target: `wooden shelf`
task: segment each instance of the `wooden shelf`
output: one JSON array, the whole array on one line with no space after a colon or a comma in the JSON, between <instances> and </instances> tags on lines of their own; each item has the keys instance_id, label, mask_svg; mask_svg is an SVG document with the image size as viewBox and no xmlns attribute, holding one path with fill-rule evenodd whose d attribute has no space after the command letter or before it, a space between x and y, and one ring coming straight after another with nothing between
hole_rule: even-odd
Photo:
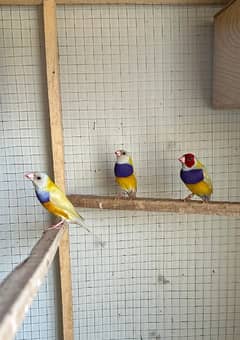
<instances>
[{"instance_id":1,"label":"wooden shelf","mask_svg":"<svg viewBox=\"0 0 240 340\"><path fill-rule=\"evenodd\" d=\"M219 109L240 109L240 51L240 0L233 0L214 16L214 62L213 73L214 71L213 80L213 107Z\"/></svg>"},{"instance_id":2,"label":"wooden shelf","mask_svg":"<svg viewBox=\"0 0 240 340\"><path fill-rule=\"evenodd\" d=\"M206 203L197 200L185 201L177 199L164 199L142 198L136 198L135 200L123 199L119 199L114 197L85 195L72 194L67 196L75 207L94 208L99 209L122 210L142 211L157 212L169 212L181 214L198 214L207 215L230 216L240 216L240 202L222 202L218 201Z\"/></svg>"}]
</instances>

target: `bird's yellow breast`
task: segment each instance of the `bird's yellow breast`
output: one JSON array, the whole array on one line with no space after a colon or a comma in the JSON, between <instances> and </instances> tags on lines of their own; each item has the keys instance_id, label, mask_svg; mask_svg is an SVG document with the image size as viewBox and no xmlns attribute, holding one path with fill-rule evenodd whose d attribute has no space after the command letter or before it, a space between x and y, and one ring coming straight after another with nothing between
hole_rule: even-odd
<instances>
[{"instance_id":1,"label":"bird's yellow breast","mask_svg":"<svg viewBox=\"0 0 240 340\"><path fill-rule=\"evenodd\" d=\"M207 183L203 181L201 181L195 184L185 184L190 191L194 194L200 196L208 196L212 194L212 186L211 186Z\"/></svg>"},{"instance_id":2,"label":"bird's yellow breast","mask_svg":"<svg viewBox=\"0 0 240 340\"><path fill-rule=\"evenodd\" d=\"M127 177L116 177L116 181L119 186L125 191L136 191L137 187L137 183L136 178L134 174L131 175Z\"/></svg>"},{"instance_id":3,"label":"bird's yellow breast","mask_svg":"<svg viewBox=\"0 0 240 340\"><path fill-rule=\"evenodd\" d=\"M68 214L61 209L57 207L50 201L48 202L43 203L43 206L51 213L62 218L67 219L69 218Z\"/></svg>"}]
</instances>

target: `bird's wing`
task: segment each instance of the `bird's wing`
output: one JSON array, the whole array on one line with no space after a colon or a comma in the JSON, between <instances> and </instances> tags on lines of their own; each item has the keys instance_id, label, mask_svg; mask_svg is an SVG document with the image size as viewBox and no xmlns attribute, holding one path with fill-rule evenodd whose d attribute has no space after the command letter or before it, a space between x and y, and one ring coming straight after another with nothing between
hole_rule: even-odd
<instances>
[{"instance_id":1,"label":"bird's wing","mask_svg":"<svg viewBox=\"0 0 240 340\"><path fill-rule=\"evenodd\" d=\"M133 173L133 186L135 190L136 192L137 190L137 180L135 175Z\"/></svg>"},{"instance_id":2,"label":"bird's wing","mask_svg":"<svg viewBox=\"0 0 240 340\"><path fill-rule=\"evenodd\" d=\"M131 157L129 155L129 164L133 166L133 162Z\"/></svg>"},{"instance_id":3,"label":"bird's wing","mask_svg":"<svg viewBox=\"0 0 240 340\"><path fill-rule=\"evenodd\" d=\"M134 173L135 173L135 170L133 165L133 161L131 157L129 157L129 164L132 165Z\"/></svg>"},{"instance_id":4,"label":"bird's wing","mask_svg":"<svg viewBox=\"0 0 240 340\"><path fill-rule=\"evenodd\" d=\"M206 170L205 166L203 166L204 181L205 182L212 188L212 183L211 179L208 174L207 169Z\"/></svg>"},{"instance_id":5,"label":"bird's wing","mask_svg":"<svg viewBox=\"0 0 240 340\"><path fill-rule=\"evenodd\" d=\"M204 182L208 185L209 185L210 188L212 188L212 182L210 176L209 177L208 172L205 166L199 161L197 161L196 169L197 168L202 169L204 178Z\"/></svg>"},{"instance_id":6,"label":"bird's wing","mask_svg":"<svg viewBox=\"0 0 240 340\"><path fill-rule=\"evenodd\" d=\"M50 193L50 199L51 203L55 205L58 208L62 210L67 214L69 218L68 217L69 220L77 217L77 218L81 218L81 217L77 212L70 201L68 199L64 193L55 185L54 186L53 185L49 191Z\"/></svg>"}]
</instances>

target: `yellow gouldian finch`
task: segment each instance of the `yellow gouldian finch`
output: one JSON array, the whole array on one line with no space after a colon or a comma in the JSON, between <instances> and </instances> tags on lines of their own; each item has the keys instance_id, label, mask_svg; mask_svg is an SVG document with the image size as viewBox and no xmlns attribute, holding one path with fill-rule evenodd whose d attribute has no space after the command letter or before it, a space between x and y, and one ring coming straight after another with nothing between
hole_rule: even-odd
<instances>
[{"instance_id":1,"label":"yellow gouldian finch","mask_svg":"<svg viewBox=\"0 0 240 340\"><path fill-rule=\"evenodd\" d=\"M73 224L77 224L84 228L87 232L91 232L85 224L83 217L79 215L75 209L72 204L61 190L49 177L47 174L39 172L33 172L25 175L25 177L31 180L35 188L35 192L38 199L43 206L52 214L61 218L61 221L47 229L61 228L62 224L66 221Z\"/></svg>"},{"instance_id":2,"label":"yellow gouldian finch","mask_svg":"<svg viewBox=\"0 0 240 340\"><path fill-rule=\"evenodd\" d=\"M114 169L115 177L117 183L123 191L123 192L127 193L129 198L136 198L137 185L137 181L135 176L134 173L133 163L131 158L125 150L119 150L115 151L116 161Z\"/></svg>"},{"instance_id":3,"label":"yellow gouldian finch","mask_svg":"<svg viewBox=\"0 0 240 340\"><path fill-rule=\"evenodd\" d=\"M196 158L194 154L188 153L180 157L179 160L182 164L182 168L180 172L180 176L182 180L187 187L192 193L186 197L185 200L189 200L195 195L199 196L202 200L206 202L210 200L210 197L213 191L213 188L211 180L204 165Z\"/></svg>"}]
</instances>

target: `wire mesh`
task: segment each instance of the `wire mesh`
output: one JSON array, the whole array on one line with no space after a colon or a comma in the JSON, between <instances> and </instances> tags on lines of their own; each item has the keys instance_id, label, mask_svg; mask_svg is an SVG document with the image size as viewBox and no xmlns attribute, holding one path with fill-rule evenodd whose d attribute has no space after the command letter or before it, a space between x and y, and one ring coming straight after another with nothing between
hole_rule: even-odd
<instances>
[{"instance_id":1,"label":"wire mesh","mask_svg":"<svg viewBox=\"0 0 240 340\"><path fill-rule=\"evenodd\" d=\"M59 44L64 134L65 164L68 193L113 194L118 192L113 177L114 150L122 146L132 153L138 180L138 196L183 198L187 192L180 180L177 158L186 151L194 151L207 166L214 182L213 199L239 201L239 183L238 178L240 141L239 136L240 112L213 111L211 107L212 17L219 8L215 7L125 6L58 6ZM239 219L233 218L110 211L81 210L94 232L107 242L104 248L95 245L94 239L75 226L71 226L71 257L72 265L75 338L83 340L158 339L239 339L240 299L238 286L239 278ZM1 224L0 233L1 279L17 264L26 257L40 235L44 224L49 223L49 217L37 203L31 184L23 180L23 172L42 168L50 173L48 123L42 49L42 18L37 7L1 7L0 61L1 115ZM16 339L58 339L56 283L51 270Z\"/></svg>"},{"instance_id":2,"label":"wire mesh","mask_svg":"<svg viewBox=\"0 0 240 340\"><path fill-rule=\"evenodd\" d=\"M47 99L44 87L43 43L42 34L42 19L40 10L36 7L1 6L0 11L0 99L0 131L1 172L0 199L1 208L0 231L0 252L1 258L0 279L4 278L14 267L24 260L41 235L43 229L50 222L48 214L44 212L37 200L32 186L24 177L24 173L35 170L50 171L49 136L49 122L47 110ZM41 288L37 297L33 303L21 328L16 337L17 340L38 339L57 339L58 335L57 318L58 320L55 272L54 267L49 273L47 279Z\"/></svg>"},{"instance_id":3,"label":"wire mesh","mask_svg":"<svg viewBox=\"0 0 240 340\"><path fill-rule=\"evenodd\" d=\"M214 183L213 199L239 201L239 184L238 177L240 140L238 134L240 123L239 112L214 111L211 107L212 65L212 29L213 17L219 7L140 6L126 5L114 6L84 6L59 6L57 11L63 117L67 193L98 194L116 194L118 190L114 181L113 169L115 149L124 147L132 154L138 180L138 196L183 198L187 192L179 177L179 166L177 158L186 152L193 151L208 168ZM74 331L76 339L122 340L127 339L238 339L240 335L239 322L239 292L237 284L239 279L239 219L218 217L110 211L81 210L93 232L101 236L107 243L105 248L97 247L90 235L85 235L76 225L70 228L74 311Z\"/></svg>"}]
</instances>

